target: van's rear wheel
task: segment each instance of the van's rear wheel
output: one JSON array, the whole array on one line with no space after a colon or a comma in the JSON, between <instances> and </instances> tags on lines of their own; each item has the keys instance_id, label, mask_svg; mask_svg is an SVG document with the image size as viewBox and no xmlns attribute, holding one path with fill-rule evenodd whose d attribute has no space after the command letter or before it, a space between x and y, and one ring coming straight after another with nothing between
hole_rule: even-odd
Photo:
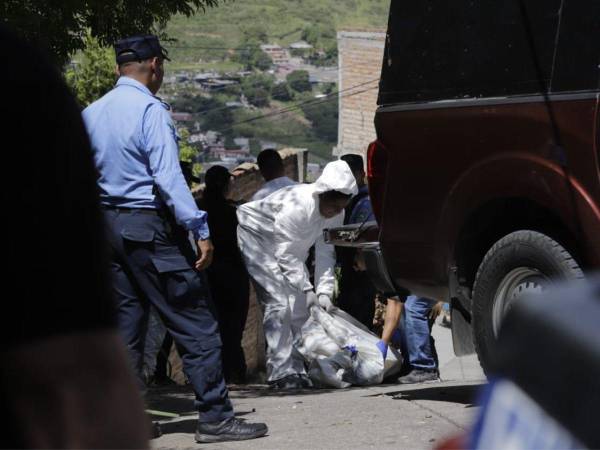
<instances>
[{"instance_id":1,"label":"van's rear wheel","mask_svg":"<svg viewBox=\"0 0 600 450\"><path fill-rule=\"evenodd\" d=\"M583 278L583 273L571 254L563 247L551 238L541 233L527 230L520 230L507 235L494 244L485 256L478 270L473 291L472 321L475 347L482 367L486 373L493 362L495 341L505 316L510 309L523 295L542 292L554 280L563 280Z\"/></svg>"}]
</instances>

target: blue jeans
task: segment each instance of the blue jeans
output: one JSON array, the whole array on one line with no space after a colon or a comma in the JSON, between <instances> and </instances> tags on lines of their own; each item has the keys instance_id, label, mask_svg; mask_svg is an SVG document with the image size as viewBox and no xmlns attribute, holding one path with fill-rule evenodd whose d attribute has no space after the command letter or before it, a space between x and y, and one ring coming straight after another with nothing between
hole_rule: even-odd
<instances>
[{"instance_id":1,"label":"blue jeans","mask_svg":"<svg viewBox=\"0 0 600 450\"><path fill-rule=\"evenodd\" d=\"M431 336L431 322L428 317L430 312L437 301L415 296L408 296L404 306L404 311L401 317L399 329L400 333L401 350L404 357L404 363L408 365L411 369L430 370L438 370L438 360L433 338Z\"/></svg>"}]
</instances>

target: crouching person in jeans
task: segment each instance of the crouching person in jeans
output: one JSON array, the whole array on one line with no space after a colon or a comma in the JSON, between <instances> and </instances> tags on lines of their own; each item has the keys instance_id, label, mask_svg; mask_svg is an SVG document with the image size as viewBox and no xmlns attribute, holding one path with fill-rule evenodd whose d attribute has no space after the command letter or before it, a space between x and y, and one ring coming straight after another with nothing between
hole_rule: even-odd
<instances>
[{"instance_id":1,"label":"crouching person in jeans","mask_svg":"<svg viewBox=\"0 0 600 450\"><path fill-rule=\"evenodd\" d=\"M412 384L439 381L439 364L434 340L431 334L431 328L435 319L441 310L442 303L427 298L410 295L404 302L398 297L388 298L382 339L376 344L385 360L390 342L399 340L403 359L402 375L397 381L401 384Z\"/></svg>"}]
</instances>

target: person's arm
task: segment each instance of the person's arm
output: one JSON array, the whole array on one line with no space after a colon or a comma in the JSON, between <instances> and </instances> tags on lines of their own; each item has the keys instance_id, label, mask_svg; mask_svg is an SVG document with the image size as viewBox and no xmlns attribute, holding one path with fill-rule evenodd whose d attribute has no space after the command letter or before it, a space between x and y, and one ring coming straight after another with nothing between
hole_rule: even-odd
<instances>
[{"instance_id":1,"label":"person's arm","mask_svg":"<svg viewBox=\"0 0 600 450\"><path fill-rule=\"evenodd\" d=\"M381 339L375 344L381 352L384 360L385 361L387 354L388 346L392 340L392 338L397 329L404 305L398 297L392 297L387 300L386 311L384 321L384 326Z\"/></svg>"},{"instance_id":2,"label":"person's arm","mask_svg":"<svg viewBox=\"0 0 600 450\"><path fill-rule=\"evenodd\" d=\"M11 416L7 418L16 428L0 439L11 446L36 448L148 448L149 422L143 411L143 403L129 366L125 349L116 331L108 329L85 332L75 332L21 343L2 353L2 366L0 370L0 391L4 391L2 410Z\"/></svg>"},{"instance_id":3,"label":"person's arm","mask_svg":"<svg viewBox=\"0 0 600 450\"><path fill-rule=\"evenodd\" d=\"M384 326L381 339L388 346L392 340L392 337L397 329L400 320L404 305L397 297L391 297L393 298L388 298L385 315L384 322Z\"/></svg>"},{"instance_id":4,"label":"person's arm","mask_svg":"<svg viewBox=\"0 0 600 450\"><path fill-rule=\"evenodd\" d=\"M325 243L323 233L321 232L315 243L315 278L316 292L318 296L325 295L331 300L333 296L335 280L335 275L334 271L336 262L335 246ZM343 213L337 216L333 219L328 221L327 227L338 227L343 225Z\"/></svg>"},{"instance_id":5,"label":"person's arm","mask_svg":"<svg viewBox=\"0 0 600 450\"><path fill-rule=\"evenodd\" d=\"M179 161L179 153L175 129L168 111L158 102L148 107L144 116L143 127L143 141L148 157L151 174L164 202L173 213L177 222L187 230L192 232L198 246L198 260L195 267L200 271L208 266L212 259L213 250L207 220L207 213L198 209L183 175Z\"/></svg>"},{"instance_id":6,"label":"person's arm","mask_svg":"<svg viewBox=\"0 0 600 450\"><path fill-rule=\"evenodd\" d=\"M309 275L304 261L297 256L307 244L301 239L305 233L304 229L307 221L304 220L305 212L301 205L293 204L291 202L284 205L281 212L275 217L274 230L275 257L279 267L287 283L300 292L306 292L312 290L313 287L310 281Z\"/></svg>"}]
</instances>

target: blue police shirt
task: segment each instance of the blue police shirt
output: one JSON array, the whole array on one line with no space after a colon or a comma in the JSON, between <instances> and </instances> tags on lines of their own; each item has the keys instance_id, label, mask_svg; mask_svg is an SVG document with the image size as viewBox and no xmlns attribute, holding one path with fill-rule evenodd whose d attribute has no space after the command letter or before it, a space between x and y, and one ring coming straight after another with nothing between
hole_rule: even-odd
<instances>
[{"instance_id":1,"label":"blue police shirt","mask_svg":"<svg viewBox=\"0 0 600 450\"><path fill-rule=\"evenodd\" d=\"M101 203L105 205L126 208L159 209L165 204L170 208L179 224L194 233L194 239L208 239L207 213L198 209L181 171L179 160L178 137L167 107L160 99L154 96L146 86L134 79L121 76L114 89L86 108L82 113L90 139L98 172Z\"/></svg>"}]
</instances>

